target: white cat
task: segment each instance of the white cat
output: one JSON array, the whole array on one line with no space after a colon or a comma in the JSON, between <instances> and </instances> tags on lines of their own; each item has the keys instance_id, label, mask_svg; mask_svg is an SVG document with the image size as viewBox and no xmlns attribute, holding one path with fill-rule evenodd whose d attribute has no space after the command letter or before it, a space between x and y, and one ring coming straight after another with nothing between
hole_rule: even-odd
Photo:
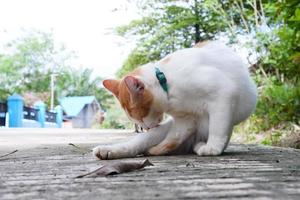
<instances>
[{"instance_id":1,"label":"white cat","mask_svg":"<svg viewBox=\"0 0 300 200\"><path fill-rule=\"evenodd\" d=\"M238 55L229 48L218 42L210 42L198 48L192 48L176 51L157 62L144 65L120 80L105 80L102 84L117 97L128 116L133 122L148 130L148 132L137 134L134 138L122 143L109 145L101 145L93 148L93 154L100 159L112 159L128 157L133 157L139 154L162 155L194 152L201 156L220 155L227 146L234 126L247 118L255 109L257 98L256 86L252 81L246 67L242 62ZM169 118L161 123L163 113L169 114Z\"/></svg>"}]
</instances>

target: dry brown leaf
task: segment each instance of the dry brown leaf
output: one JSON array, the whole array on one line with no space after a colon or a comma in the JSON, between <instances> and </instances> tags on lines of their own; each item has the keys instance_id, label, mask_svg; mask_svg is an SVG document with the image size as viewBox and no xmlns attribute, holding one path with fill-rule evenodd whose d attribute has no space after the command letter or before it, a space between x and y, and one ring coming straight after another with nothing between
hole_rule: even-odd
<instances>
[{"instance_id":1,"label":"dry brown leaf","mask_svg":"<svg viewBox=\"0 0 300 200\"><path fill-rule=\"evenodd\" d=\"M153 166L153 164L147 159L140 161L110 161L110 163L106 164L95 170L86 174L81 175L74 178L90 177L94 177L111 175L123 173L132 171L136 170L141 169L147 166Z\"/></svg>"}]
</instances>

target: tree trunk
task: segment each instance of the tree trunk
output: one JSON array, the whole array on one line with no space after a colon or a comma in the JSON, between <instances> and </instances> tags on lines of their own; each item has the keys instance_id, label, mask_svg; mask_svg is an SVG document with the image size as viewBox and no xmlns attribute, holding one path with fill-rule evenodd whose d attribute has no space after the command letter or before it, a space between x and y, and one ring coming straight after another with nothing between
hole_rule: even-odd
<instances>
[{"instance_id":1,"label":"tree trunk","mask_svg":"<svg viewBox=\"0 0 300 200\"><path fill-rule=\"evenodd\" d=\"M199 42L200 40L200 32L199 17L199 2L196 0L194 0L194 11L196 22L194 26L195 32L195 44Z\"/></svg>"},{"instance_id":2,"label":"tree trunk","mask_svg":"<svg viewBox=\"0 0 300 200\"><path fill-rule=\"evenodd\" d=\"M199 42L200 40L200 28L199 24L195 24L194 26L195 30L195 44Z\"/></svg>"}]
</instances>

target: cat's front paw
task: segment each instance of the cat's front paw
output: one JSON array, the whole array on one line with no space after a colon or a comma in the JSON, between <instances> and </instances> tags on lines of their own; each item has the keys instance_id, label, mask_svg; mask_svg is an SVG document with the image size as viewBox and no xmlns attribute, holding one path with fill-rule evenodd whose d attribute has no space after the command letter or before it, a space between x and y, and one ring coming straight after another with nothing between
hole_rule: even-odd
<instances>
[{"instance_id":1,"label":"cat's front paw","mask_svg":"<svg viewBox=\"0 0 300 200\"><path fill-rule=\"evenodd\" d=\"M93 149L93 155L99 159L102 160L114 159L118 158L118 153L115 149L108 145L104 145L102 146L98 146L94 148Z\"/></svg>"},{"instance_id":2,"label":"cat's front paw","mask_svg":"<svg viewBox=\"0 0 300 200\"><path fill-rule=\"evenodd\" d=\"M199 145L198 143L194 149L194 151L198 154L196 155L203 156L216 156L222 154L222 149L217 148L207 144L203 143L199 143Z\"/></svg>"}]
</instances>

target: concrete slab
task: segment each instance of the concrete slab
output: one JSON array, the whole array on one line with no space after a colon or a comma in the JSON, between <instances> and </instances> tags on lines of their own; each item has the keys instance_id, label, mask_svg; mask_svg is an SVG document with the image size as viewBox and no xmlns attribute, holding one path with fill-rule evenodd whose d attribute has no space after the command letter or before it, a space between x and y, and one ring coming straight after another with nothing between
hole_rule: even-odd
<instances>
[{"instance_id":1,"label":"concrete slab","mask_svg":"<svg viewBox=\"0 0 300 200\"><path fill-rule=\"evenodd\" d=\"M95 143L108 143L116 141L133 136L133 131L125 130L113 130L105 129L107 130L87 129L61 129L51 128L47 129L33 128L18 128L10 129L2 128L0 131L0 150L5 150L22 149L31 148L42 145L59 144L63 144L74 143L78 144Z\"/></svg>"},{"instance_id":2,"label":"concrete slab","mask_svg":"<svg viewBox=\"0 0 300 200\"><path fill-rule=\"evenodd\" d=\"M195 155L148 157L155 166L138 171L107 177L88 178L76 179L74 177L97 168L105 162L97 160L89 153L79 150L67 144L72 143L84 148L89 149L100 143L107 143L125 140L135 135L127 131L105 130L39 129L0 129L0 156L16 149L17 153L0 158L0 199L117 199L295 199L299 200L300 192L300 150L250 145L231 144L224 154L218 157L199 157ZM139 160L144 158L133 158Z\"/></svg>"}]
</instances>

